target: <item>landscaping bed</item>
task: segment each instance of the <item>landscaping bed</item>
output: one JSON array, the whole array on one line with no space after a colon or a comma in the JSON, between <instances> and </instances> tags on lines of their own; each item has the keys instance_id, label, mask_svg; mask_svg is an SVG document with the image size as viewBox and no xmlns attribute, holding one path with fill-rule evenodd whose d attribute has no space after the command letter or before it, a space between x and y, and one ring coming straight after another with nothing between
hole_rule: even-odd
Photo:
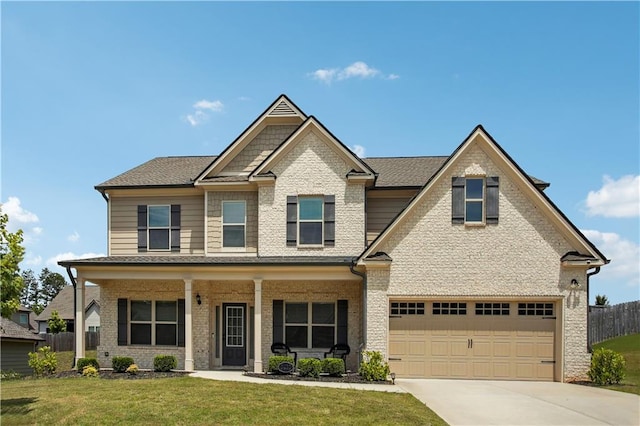
<instances>
[{"instance_id":1,"label":"landscaping bed","mask_svg":"<svg viewBox=\"0 0 640 426\"><path fill-rule=\"evenodd\" d=\"M392 381L369 381L365 379L357 373L349 373L339 376L330 376L321 374L318 378L310 377L304 377L297 374L271 374L244 372L245 376L260 378L267 380L278 380L299 381L322 382L352 383L375 384L392 385Z\"/></svg>"},{"instance_id":2,"label":"landscaping bed","mask_svg":"<svg viewBox=\"0 0 640 426\"><path fill-rule=\"evenodd\" d=\"M120 373L109 370L99 370L99 379L125 379L129 380L142 379L152 379L163 378L182 377L187 376L190 372L177 371L161 372L157 372L150 370L139 370L137 374ZM49 377L56 378L83 377L81 373L74 370L67 371L63 371L55 374Z\"/></svg>"}]
</instances>

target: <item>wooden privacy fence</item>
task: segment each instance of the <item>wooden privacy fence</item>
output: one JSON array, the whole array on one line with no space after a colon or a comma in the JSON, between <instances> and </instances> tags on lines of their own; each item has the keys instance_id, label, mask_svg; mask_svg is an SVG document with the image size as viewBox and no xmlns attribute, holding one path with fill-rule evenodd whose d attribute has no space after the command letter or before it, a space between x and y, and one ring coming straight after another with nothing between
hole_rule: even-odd
<instances>
[{"instance_id":1,"label":"wooden privacy fence","mask_svg":"<svg viewBox=\"0 0 640 426\"><path fill-rule=\"evenodd\" d=\"M51 347L53 351L59 352L64 351L74 351L75 332L62 332L64 333L53 334L49 333L39 335L45 339L45 342L41 342L38 346L40 347L46 345ZM95 332L87 331L85 334L85 350L95 350L100 343L100 332Z\"/></svg>"},{"instance_id":2,"label":"wooden privacy fence","mask_svg":"<svg viewBox=\"0 0 640 426\"><path fill-rule=\"evenodd\" d=\"M590 307L589 318L589 344L591 345L615 337L633 334L640 333L640 301L634 301L605 307L595 306Z\"/></svg>"}]
</instances>

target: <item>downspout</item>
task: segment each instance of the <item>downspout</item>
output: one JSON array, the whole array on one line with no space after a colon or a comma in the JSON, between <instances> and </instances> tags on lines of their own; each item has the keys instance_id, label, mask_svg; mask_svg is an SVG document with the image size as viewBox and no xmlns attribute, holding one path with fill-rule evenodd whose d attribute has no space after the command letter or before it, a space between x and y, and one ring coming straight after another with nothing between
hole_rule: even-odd
<instances>
[{"instance_id":1,"label":"downspout","mask_svg":"<svg viewBox=\"0 0 640 426\"><path fill-rule=\"evenodd\" d=\"M76 287L77 283L71 271L71 267L67 265L66 269L72 285L74 290L73 292L74 294L73 300L74 300L73 310L74 314L74 333L77 332L75 325L78 324L77 318L75 318L76 307L77 303L77 296ZM75 362L77 351L76 344L76 340L74 337L74 346L72 362L71 368L75 368Z\"/></svg>"},{"instance_id":2,"label":"downspout","mask_svg":"<svg viewBox=\"0 0 640 426\"><path fill-rule=\"evenodd\" d=\"M589 272L585 275L587 275L586 289L587 305L588 312L587 313L587 347L588 353L592 353L592 348L590 344L589 333L590 327L590 323L589 319L590 315L589 308L589 302L590 298L589 291L590 277L599 273L601 268L600 266L597 266L593 272Z\"/></svg>"},{"instance_id":3,"label":"downspout","mask_svg":"<svg viewBox=\"0 0 640 426\"><path fill-rule=\"evenodd\" d=\"M361 360L361 352L363 347L366 347L367 337L367 305L366 301L367 297L367 277L366 273L359 272L354 269L357 259L358 258L353 258L351 263L349 267L351 273L358 276L362 278L362 282L363 286L362 291L362 299L363 303L362 310L362 343L359 347L358 362L358 368Z\"/></svg>"}]
</instances>

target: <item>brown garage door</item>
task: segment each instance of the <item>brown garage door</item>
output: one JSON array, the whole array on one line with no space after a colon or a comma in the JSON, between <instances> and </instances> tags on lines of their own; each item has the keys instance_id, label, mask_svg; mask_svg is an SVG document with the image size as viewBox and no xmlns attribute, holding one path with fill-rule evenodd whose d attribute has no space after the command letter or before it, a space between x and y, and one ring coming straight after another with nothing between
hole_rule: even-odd
<instances>
[{"instance_id":1,"label":"brown garage door","mask_svg":"<svg viewBox=\"0 0 640 426\"><path fill-rule=\"evenodd\" d=\"M415 301L391 301L389 325L389 363L391 370L399 377L462 378L472 379L541 380L553 381L554 377L555 306L553 302Z\"/></svg>"}]
</instances>

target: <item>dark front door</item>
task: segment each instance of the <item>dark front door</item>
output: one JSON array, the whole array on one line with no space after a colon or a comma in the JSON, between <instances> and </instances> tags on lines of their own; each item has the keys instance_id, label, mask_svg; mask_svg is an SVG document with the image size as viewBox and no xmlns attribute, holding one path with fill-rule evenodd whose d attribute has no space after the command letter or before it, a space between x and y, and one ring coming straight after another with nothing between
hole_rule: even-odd
<instances>
[{"instance_id":1,"label":"dark front door","mask_svg":"<svg viewBox=\"0 0 640 426\"><path fill-rule=\"evenodd\" d=\"M246 304L238 303L223 304L223 345L222 362L223 366L243 366L247 364L246 357Z\"/></svg>"}]
</instances>

